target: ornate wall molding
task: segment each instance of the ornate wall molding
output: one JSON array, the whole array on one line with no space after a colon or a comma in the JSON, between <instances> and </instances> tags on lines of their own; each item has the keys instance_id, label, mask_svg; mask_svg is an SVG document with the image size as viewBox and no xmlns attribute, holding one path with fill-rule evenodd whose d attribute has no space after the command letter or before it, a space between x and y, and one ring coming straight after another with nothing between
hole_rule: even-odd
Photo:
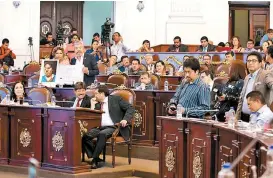
<instances>
[{"instance_id":1,"label":"ornate wall molding","mask_svg":"<svg viewBox=\"0 0 273 178\"><path fill-rule=\"evenodd\" d=\"M27 128L25 128L21 131L20 136L20 143L21 143L23 147L28 147L30 145L31 141L31 137L30 133Z\"/></svg>"},{"instance_id":2,"label":"ornate wall molding","mask_svg":"<svg viewBox=\"0 0 273 178\"><path fill-rule=\"evenodd\" d=\"M56 152L57 150L58 152L62 149L64 145L64 141L63 136L62 136L60 131L56 131L55 135L52 137L52 145Z\"/></svg>"}]
</instances>

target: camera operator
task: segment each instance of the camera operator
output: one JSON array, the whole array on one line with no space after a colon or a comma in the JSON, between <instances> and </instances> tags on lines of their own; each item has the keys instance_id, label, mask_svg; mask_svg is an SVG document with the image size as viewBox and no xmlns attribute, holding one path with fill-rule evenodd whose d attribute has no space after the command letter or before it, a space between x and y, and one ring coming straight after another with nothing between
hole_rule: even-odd
<instances>
[{"instance_id":1,"label":"camera operator","mask_svg":"<svg viewBox=\"0 0 273 178\"><path fill-rule=\"evenodd\" d=\"M129 51L129 47L128 49L124 44L123 45L122 38L119 32L115 32L112 36L112 38L114 42L114 43L111 47L111 55L116 55L118 57L118 61L116 62L120 62L121 61L121 57L125 55L125 53Z\"/></svg>"},{"instance_id":2,"label":"camera operator","mask_svg":"<svg viewBox=\"0 0 273 178\"><path fill-rule=\"evenodd\" d=\"M238 71L239 70L235 71L232 72L227 83L221 87L218 88L220 89L215 90L215 88L213 88L213 92L216 92L217 98L216 103L214 107L215 109L219 109L219 110L216 114L217 117L219 121L224 122L225 120L224 115L225 117L225 112L229 111L232 106L236 111L240 95L244 84L244 80L240 79Z\"/></svg>"}]
</instances>

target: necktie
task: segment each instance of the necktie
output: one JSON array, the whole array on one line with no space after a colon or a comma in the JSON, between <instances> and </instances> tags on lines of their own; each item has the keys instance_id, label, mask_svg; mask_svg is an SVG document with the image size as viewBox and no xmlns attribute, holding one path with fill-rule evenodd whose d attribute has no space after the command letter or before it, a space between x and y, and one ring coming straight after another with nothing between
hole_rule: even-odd
<instances>
[{"instance_id":1,"label":"necktie","mask_svg":"<svg viewBox=\"0 0 273 178\"><path fill-rule=\"evenodd\" d=\"M76 106L76 107L80 107L80 101L83 99L78 99Z\"/></svg>"},{"instance_id":2,"label":"necktie","mask_svg":"<svg viewBox=\"0 0 273 178\"><path fill-rule=\"evenodd\" d=\"M104 102L101 102L100 106L100 110L103 111L103 108Z\"/></svg>"}]
</instances>

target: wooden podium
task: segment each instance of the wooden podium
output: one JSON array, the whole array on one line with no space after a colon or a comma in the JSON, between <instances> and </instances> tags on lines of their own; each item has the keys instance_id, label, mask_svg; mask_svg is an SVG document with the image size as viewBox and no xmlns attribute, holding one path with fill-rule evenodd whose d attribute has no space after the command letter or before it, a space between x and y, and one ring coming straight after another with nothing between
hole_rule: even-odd
<instances>
[{"instance_id":1,"label":"wooden podium","mask_svg":"<svg viewBox=\"0 0 273 178\"><path fill-rule=\"evenodd\" d=\"M101 111L95 111L88 109L80 108L82 109L66 108L44 108L44 124L43 131L44 129L43 150L44 150L42 167L45 169L55 170L63 172L72 173L76 173L90 171L90 165L81 162L81 156L82 144L81 137L83 133L82 130L84 128L88 130L95 127L99 127L101 123Z\"/></svg>"},{"instance_id":2,"label":"wooden podium","mask_svg":"<svg viewBox=\"0 0 273 178\"><path fill-rule=\"evenodd\" d=\"M8 107L6 106L0 106L0 164L8 164L9 158L9 126L8 111Z\"/></svg>"},{"instance_id":3,"label":"wooden podium","mask_svg":"<svg viewBox=\"0 0 273 178\"><path fill-rule=\"evenodd\" d=\"M41 107L17 106L9 106L10 112L9 110L11 135L10 142L10 165L28 165L29 163L28 158L33 157L40 162L42 161L42 111Z\"/></svg>"}]
</instances>

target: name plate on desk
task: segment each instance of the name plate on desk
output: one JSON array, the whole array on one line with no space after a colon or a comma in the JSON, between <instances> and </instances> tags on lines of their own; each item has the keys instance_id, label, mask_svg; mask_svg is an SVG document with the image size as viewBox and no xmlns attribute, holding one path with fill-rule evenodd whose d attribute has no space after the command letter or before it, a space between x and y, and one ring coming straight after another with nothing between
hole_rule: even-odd
<instances>
[{"instance_id":1,"label":"name plate on desk","mask_svg":"<svg viewBox=\"0 0 273 178\"><path fill-rule=\"evenodd\" d=\"M58 82L58 83L63 84L71 84L71 85L77 82L81 82L83 81L83 77L82 66L74 65L59 65Z\"/></svg>"}]
</instances>

